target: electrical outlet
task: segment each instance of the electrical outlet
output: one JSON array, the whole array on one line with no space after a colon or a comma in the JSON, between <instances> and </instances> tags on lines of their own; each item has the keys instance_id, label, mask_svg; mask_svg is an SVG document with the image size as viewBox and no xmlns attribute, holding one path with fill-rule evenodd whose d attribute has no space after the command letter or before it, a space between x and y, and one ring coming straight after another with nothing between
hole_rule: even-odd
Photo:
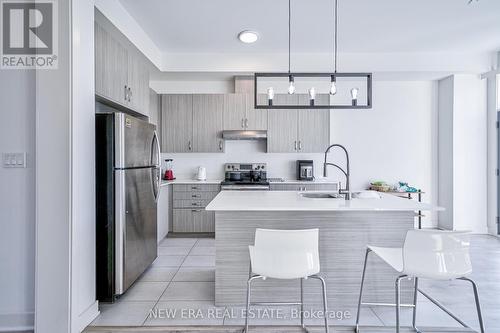
<instances>
[{"instance_id":1,"label":"electrical outlet","mask_svg":"<svg viewBox=\"0 0 500 333\"><path fill-rule=\"evenodd\" d=\"M6 168L26 168L26 153L3 153L2 155L3 167Z\"/></svg>"}]
</instances>

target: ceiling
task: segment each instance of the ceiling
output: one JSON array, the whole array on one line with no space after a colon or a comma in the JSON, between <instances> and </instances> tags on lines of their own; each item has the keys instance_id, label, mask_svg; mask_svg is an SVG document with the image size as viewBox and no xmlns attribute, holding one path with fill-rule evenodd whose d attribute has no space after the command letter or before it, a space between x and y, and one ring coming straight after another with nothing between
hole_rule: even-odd
<instances>
[{"instance_id":1,"label":"ceiling","mask_svg":"<svg viewBox=\"0 0 500 333\"><path fill-rule=\"evenodd\" d=\"M500 49L500 0L479 0L467 5L467 0L339 0L339 51L351 53L456 52L490 52ZM123 6L138 23L164 54L198 53L266 54L287 52L287 0L120 0ZM292 0L292 53L327 53L332 51L332 0ZM258 31L261 37L257 43L248 45L237 41L237 33L246 29Z\"/></svg>"}]
</instances>

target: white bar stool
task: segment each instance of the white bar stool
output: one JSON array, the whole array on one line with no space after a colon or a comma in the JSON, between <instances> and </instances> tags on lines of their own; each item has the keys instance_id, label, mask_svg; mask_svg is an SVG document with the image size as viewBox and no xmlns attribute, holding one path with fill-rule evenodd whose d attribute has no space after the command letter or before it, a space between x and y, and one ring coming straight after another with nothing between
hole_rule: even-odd
<instances>
[{"instance_id":1,"label":"white bar stool","mask_svg":"<svg viewBox=\"0 0 500 333\"><path fill-rule=\"evenodd\" d=\"M371 246L367 246L360 290L356 322L356 332L359 332L360 305L390 305L396 307L396 333L400 332L400 306L413 307L412 327L418 332L416 325L417 295L419 292L463 326L469 329L467 325L440 303L418 288L418 282L420 278L436 280L453 280L458 279L467 281L472 284L481 333L485 333L476 283L467 277L472 271L469 249L470 245L468 232L443 231L431 230L409 230L406 236L403 248L387 248ZM396 304L362 303L362 295L368 257L371 251L401 274L396 280L395 290L396 294ZM411 279L414 278L413 304L400 304L400 280L405 279Z\"/></svg>"},{"instance_id":2,"label":"white bar stool","mask_svg":"<svg viewBox=\"0 0 500 333\"><path fill-rule=\"evenodd\" d=\"M301 305L301 326L307 331L304 322L303 281L308 278L312 278L320 280L322 285L324 312L324 317L325 331L329 333L328 324L326 286L325 280L321 276L317 275L320 271L319 250L319 229L297 230L280 230L256 229L254 246L249 246L250 258L250 271L249 278L247 282L247 297L245 327L244 332L248 333L249 329L248 318L249 309L251 305ZM300 302L292 303L251 303L250 299L251 295L251 282L257 279L267 280L267 278L280 279L300 279L301 297Z\"/></svg>"}]
</instances>

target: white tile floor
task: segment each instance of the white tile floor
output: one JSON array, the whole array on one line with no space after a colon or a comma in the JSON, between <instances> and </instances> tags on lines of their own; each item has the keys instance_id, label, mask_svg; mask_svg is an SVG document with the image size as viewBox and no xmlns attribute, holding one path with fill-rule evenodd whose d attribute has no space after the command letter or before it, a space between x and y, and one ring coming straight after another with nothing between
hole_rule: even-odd
<instances>
[{"instance_id":1,"label":"white tile floor","mask_svg":"<svg viewBox=\"0 0 500 333\"><path fill-rule=\"evenodd\" d=\"M206 238L167 238L160 243L158 251L159 256L153 264L126 293L115 304L100 304L101 315L90 325L95 326L140 326L203 325L242 325L244 321L241 307L227 308L214 306L215 274L215 240ZM494 237L484 236L474 236L472 240L472 257L474 268L473 278L478 283L484 318L487 332L500 332L500 240ZM462 281L438 282L421 281L421 287L454 311L473 327L477 327L477 319L471 290L469 285ZM422 296L420 295L417 318L417 326L428 327L459 327L455 322ZM393 326L395 321L394 309L382 307L368 307L362 309L362 324L372 326ZM298 319L293 319L294 309L290 307L274 307L275 313L252 320L252 325L290 325L298 323ZM349 318L337 318L331 321L331 325L354 325L356 309L347 309L351 315ZM402 309L402 325L409 325L411 321L411 309ZM321 325L323 321L316 319L308 319L305 324L314 325Z\"/></svg>"}]
</instances>

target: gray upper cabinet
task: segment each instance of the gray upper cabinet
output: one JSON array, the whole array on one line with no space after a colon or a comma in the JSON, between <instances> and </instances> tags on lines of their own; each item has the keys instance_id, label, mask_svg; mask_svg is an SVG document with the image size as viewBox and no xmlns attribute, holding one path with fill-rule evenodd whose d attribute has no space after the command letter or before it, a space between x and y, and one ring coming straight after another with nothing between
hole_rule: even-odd
<instances>
[{"instance_id":1,"label":"gray upper cabinet","mask_svg":"<svg viewBox=\"0 0 500 333\"><path fill-rule=\"evenodd\" d=\"M268 130L268 109L254 109L254 103L253 94L246 94L246 129L251 130ZM267 98L265 94L260 94L256 97L259 99L259 103L263 103Z\"/></svg>"},{"instance_id":2,"label":"gray upper cabinet","mask_svg":"<svg viewBox=\"0 0 500 333\"><path fill-rule=\"evenodd\" d=\"M161 117L162 145L162 152L178 153L187 152L191 152L193 149L193 96L189 94L184 94L172 95L162 95L162 101L161 105L162 113Z\"/></svg>"},{"instance_id":3,"label":"gray upper cabinet","mask_svg":"<svg viewBox=\"0 0 500 333\"><path fill-rule=\"evenodd\" d=\"M270 109L268 112L268 130L267 149L269 153L284 153L297 152L298 146L297 127L298 129L298 114L296 109ZM297 103L297 95L277 94L274 100L276 104L292 104Z\"/></svg>"},{"instance_id":4,"label":"gray upper cabinet","mask_svg":"<svg viewBox=\"0 0 500 333\"><path fill-rule=\"evenodd\" d=\"M329 110L313 109L269 109L268 114L268 152L273 153L288 153L292 152L309 153L324 152L329 143L330 127L330 123ZM292 95L279 94L275 96L275 104L305 104L309 102L308 95L300 94ZM317 98L325 99L330 97L327 95L317 95Z\"/></svg>"},{"instance_id":5,"label":"gray upper cabinet","mask_svg":"<svg viewBox=\"0 0 500 333\"><path fill-rule=\"evenodd\" d=\"M95 93L100 96L108 99L116 103L123 104L127 104L127 90L128 78L126 69L128 65L127 61L127 53L120 43L111 37L109 33L105 30L96 22L94 23L95 32Z\"/></svg>"},{"instance_id":6,"label":"gray upper cabinet","mask_svg":"<svg viewBox=\"0 0 500 333\"><path fill-rule=\"evenodd\" d=\"M224 123L223 130L241 130L245 129L246 109L246 94L224 94Z\"/></svg>"},{"instance_id":7,"label":"gray upper cabinet","mask_svg":"<svg viewBox=\"0 0 500 333\"><path fill-rule=\"evenodd\" d=\"M118 104L147 116L149 115L149 72L144 61L141 57L130 52L96 21L94 25L95 41L95 93L100 97Z\"/></svg>"},{"instance_id":8,"label":"gray upper cabinet","mask_svg":"<svg viewBox=\"0 0 500 333\"><path fill-rule=\"evenodd\" d=\"M253 94L224 94L224 130L267 130L267 110L263 109L255 110L254 105Z\"/></svg>"},{"instance_id":9,"label":"gray upper cabinet","mask_svg":"<svg viewBox=\"0 0 500 333\"><path fill-rule=\"evenodd\" d=\"M222 139L224 104L224 95L220 94L196 94L192 96L193 100L193 152L224 152L224 142Z\"/></svg>"},{"instance_id":10,"label":"gray upper cabinet","mask_svg":"<svg viewBox=\"0 0 500 333\"><path fill-rule=\"evenodd\" d=\"M324 152L329 145L330 139L329 123L330 119L329 115L331 110L327 109L302 109L298 111L298 152L311 153ZM330 96L326 94L316 95L317 103L326 104ZM306 103L309 99L307 95L299 95L299 100L300 104Z\"/></svg>"}]
</instances>

